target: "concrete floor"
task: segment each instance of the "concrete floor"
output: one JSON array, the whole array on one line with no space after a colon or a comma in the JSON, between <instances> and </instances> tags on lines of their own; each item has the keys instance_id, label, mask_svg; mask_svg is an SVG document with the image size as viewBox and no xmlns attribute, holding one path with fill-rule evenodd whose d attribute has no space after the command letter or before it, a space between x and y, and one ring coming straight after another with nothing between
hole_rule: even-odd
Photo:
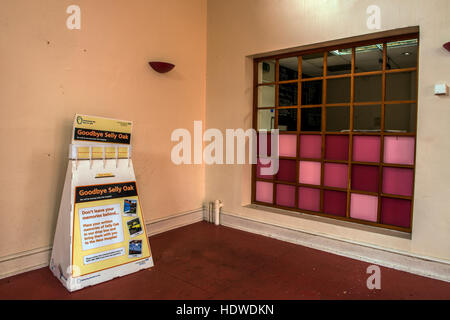
<instances>
[{"instance_id":1,"label":"concrete floor","mask_svg":"<svg viewBox=\"0 0 450 320\"><path fill-rule=\"evenodd\" d=\"M261 236L203 222L198 223L151 237L150 242L155 262L155 267L72 293L69 293L51 273L48 268L44 268L0 280L0 299L450 299L450 283L423 277L387 268L381 267L381 290L369 290L366 286L368 263L347 258Z\"/></svg>"}]
</instances>

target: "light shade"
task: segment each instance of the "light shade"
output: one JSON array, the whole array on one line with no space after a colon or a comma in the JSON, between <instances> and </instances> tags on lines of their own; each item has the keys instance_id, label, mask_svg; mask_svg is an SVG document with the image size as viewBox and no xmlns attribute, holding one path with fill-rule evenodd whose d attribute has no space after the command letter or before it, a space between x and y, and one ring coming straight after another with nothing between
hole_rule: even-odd
<instances>
[{"instance_id":1,"label":"light shade","mask_svg":"<svg viewBox=\"0 0 450 320\"><path fill-rule=\"evenodd\" d=\"M443 46L446 50L450 52L450 42L446 42Z\"/></svg>"},{"instance_id":2,"label":"light shade","mask_svg":"<svg viewBox=\"0 0 450 320\"><path fill-rule=\"evenodd\" d=\"M149 62L149 65L156 71L160 73L164 73L168 72L174 68L175 66L175 65L170 63L157 61L152 61L154 62Z\"/></svg>"}]
</instances>

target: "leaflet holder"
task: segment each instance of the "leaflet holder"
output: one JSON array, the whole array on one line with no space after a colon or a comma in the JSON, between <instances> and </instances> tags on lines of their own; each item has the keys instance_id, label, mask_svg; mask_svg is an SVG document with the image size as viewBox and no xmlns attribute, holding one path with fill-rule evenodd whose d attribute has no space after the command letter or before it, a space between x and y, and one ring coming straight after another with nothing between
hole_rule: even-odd
<instances>
[{"instance_id":1,"label":"leaflet holder","mask_svg":"<svg viewBox=\"0 0 450 320\"><path fill-rule=\"evenodd\" d=\"M119 159L128 159L128 167L130 167L131 161L131 153L132 147L128 145L116 145L106 144L102 145L86 144L71 144L69 150L69 160L74 160L76 169L78 169L78 161L90 161L90 167L92 170L92 165L94 160L103 160L103 168L105 168L107 160L116 160L116 168L118 167ZM115 149L112 154L111 149Z\"/></svg>"},{"instance_id":2,"label":"leaflet holder","mask_svg":"<svg viewBox=\"0 0 450 320\"><path fill-rule=\"evenodd\" d=\"M52 272L70 292L77 290L135 272L152 267L153 260L148 239L132 161L131 134L132 122L128 121L87 116L77 114L74 121L72 142L69 148L69 159L49 267Z\"/></svg>"}]
</instances>

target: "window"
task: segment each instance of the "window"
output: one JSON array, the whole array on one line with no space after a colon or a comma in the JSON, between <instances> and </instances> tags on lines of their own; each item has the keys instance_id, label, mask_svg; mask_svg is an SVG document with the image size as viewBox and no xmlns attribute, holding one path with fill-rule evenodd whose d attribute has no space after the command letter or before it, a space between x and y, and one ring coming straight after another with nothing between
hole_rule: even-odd
<instances>
[{"instance_id":1,"label":"window","mask_svg":"<svg viewBox=\"0 0 450 320\"><path fill-rule=\"evenodd\" d=\"M254 128L258 130L280 129L279 147L280 155L278 174L266 176L260 174L261 163L253 165L252 203L403 231L411 232L414 186L417 107L418 33L357 43L255 59Z\"/></svg>"}]
</instances>

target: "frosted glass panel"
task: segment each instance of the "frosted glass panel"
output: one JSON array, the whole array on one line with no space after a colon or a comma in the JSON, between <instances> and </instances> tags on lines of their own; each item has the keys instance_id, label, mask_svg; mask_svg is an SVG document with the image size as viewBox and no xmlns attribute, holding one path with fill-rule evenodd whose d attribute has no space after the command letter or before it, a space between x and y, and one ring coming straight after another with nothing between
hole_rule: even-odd
<instances>
[{"instance_id":1,"label":"frosted glass panel","mask_svg":"<svg viewBox=\"0 0 450 320\"><path fill-rule=\"evenodd\" d=\"M258 130L265 130L269 131L273 129L274 129L275 119L275 109L260 109L262 110L258 110L258 121L257 119L258 126Z\"/></svg>"},{"instance_id":2,"label":"frosted glass panel","mask_svg":"<svg viewBox=\"0 0 450 320\"><path fill-rule=\"evenodd\" d=\"M411 165L414 164L414 149L415 137L386 136L384 142L384 163L407 164Z\"/></svg>"},{"instance_id":3,"label":"frosted glass panel","mask_svg":"<svg viewBox=\"0 0 450 320\"><path fill-rule=\"evenodd\" d=\"M275 107L275 85L266 85L262 86L258 86L258 108L265 107Z\"/></svg>"},{"instance_id":4,"label":"frosted glass panel","mask_svg":"<svg viewBox=\"0 0 450 320\"><path fill-rule=\"evenodd\" d=\"M256 183L256 201L259 201L268 203L272 203L273 201L273 183L258 181Z\"/></svg>"},{"instance_id":5,"label":"frosted glass panel","mask_svg":"<svg viewBox=\"0 0 450 320\"><path fill-rule=\"evenodd\" d=\"M321 164L320 162L308 161L300 161L299 174L299 179L300 183L307 184L320 185L321 175Z\"/></svg>"},{"instance_id":6,"label":"frosted glass panel","mask_svg":"<svg viewBox=\"0 0 450 320\"><path fill-rule=\"evenodd\" d=\"M374 196L358 194L351 194L350 215L352 218L370 221L375 222L377 221L378 197Z\"/></svg>"},{"instance_id":7,"label":"frosted glass panel","mask_svg":"<svg viewBox=\"0 0 450 320\"><path fill-rule=\"evenodd\" d=\"M279 156L296 157L297 141L297 137L296 135L288 134L282 134L284 135L279 135Z\"/></svg>"},{"instance_id":8,"label":"frosted glass panel","mask_svg":"<svg viewBox=\"0 0 450 320\"><path fill-rule=\"evenodd\" d=\"M262 83L275 82L276 67L275 60L266 60L268 61L263 61L258 63L258 83Z\"/></svg>"},{"instance_id":9,"label":"frosted glass panel","mask_svg":"<svg viewBox=\"0 0 450 320\"><path fill-rule=\"evenodd\" d=\"M293 207L295 206L295 186L278 184L277 187L276 200L276 204L284 206Z\"/></svg>"},{"instance_id":10,"label":"frosted glass panel","mask_svg":"<svg viewBox=\"0 0 450 320\"><path fill-rule=\"evenodd\" d=\"M405 168L397 168L383 167L383 180L382 189L383 193L390 194L402 195L407 196L411 196L413 189L413 170Z\"/></svg>"},{"instance_id":11,"label":"frosted glass panel","mask_svg":"<svg viewBox=\"0 0 450 320\"><path fill-rule=\"evenodd\" d=\"M353 161L368 162L380 162L380 137L374 136L353 136L353 152L352 159Z\"/></svg>"},{"instance_id":12,"label":"frosted glass panel","mask_svg":"<svg viewBox=\"0 0 450 320\"><path fill-rule=\"evenodd\" d=\"M331 187L343 188L347 188L348 180L348 165L342 164L328 163L324 163L324 185Z\"/></svg>"}]
</instances>

